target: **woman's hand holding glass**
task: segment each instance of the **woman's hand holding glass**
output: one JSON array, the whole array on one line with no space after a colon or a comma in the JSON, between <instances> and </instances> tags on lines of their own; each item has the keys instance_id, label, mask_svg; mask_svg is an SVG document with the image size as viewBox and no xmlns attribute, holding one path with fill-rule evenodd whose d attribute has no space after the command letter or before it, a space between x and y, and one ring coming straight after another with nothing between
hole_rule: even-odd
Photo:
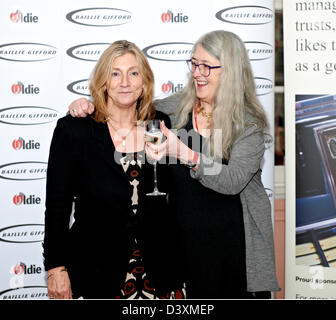
<instances>
[{"instance_id":1,"label":"woman's hand holding glass","mask_svg":"<svg viewBox=\"0 0 336 320\"><path fill-rule=\"evenodd\" d=\"M147 142L145 149L148 156L152 159L159 161L166 156L175 158L179 159L183 163L187 163L193 160L194 156L194 151L191 149L180 140L173 131L169 130L165 125L164 121L161 121L160 126L161 130L167 139L161 144L154 144Z\"/></svg>"}]
</instances>

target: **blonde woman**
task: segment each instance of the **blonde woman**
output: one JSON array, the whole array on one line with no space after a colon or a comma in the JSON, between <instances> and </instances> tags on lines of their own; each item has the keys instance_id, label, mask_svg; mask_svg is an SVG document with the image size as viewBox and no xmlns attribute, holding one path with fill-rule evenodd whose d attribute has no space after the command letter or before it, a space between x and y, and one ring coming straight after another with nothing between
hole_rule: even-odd
<instances>
[{"instance_id":1,"label":"blonde woman","mask_svg":"<svg viewBox=\"0 0 336 320\"><path fill-rule=\"evenodd\" d=\"M45 268L48 272L48 294L51 299L92 298L152 299L167 298L183 298L184 294L178 275L178 251L166 228L174 232L176 224L173 217L167 210L166 197L147 197L146 193L153 190L153 166L144 161L144 140L145 122L154 118L170 122L168 117L155 109L152 104L154 77L147 61L140 49L129 41L116 41L103 53L94 70L90 84L90 90L96 109L93 116L84 119L67 116L59 120L55 129L50 149L47 177L44 248ZM160 169L160 189L166 192L168 179L165 166ZM73 200L75 204L74 222L69 229L69 224Z\"/></svg>"},{"instance_id":2,"label":"blonde woman","mask_svg":"<svg viewBox=\"0 0 336 320\"><path fill-rule=\"evenodd\" d=\"M181 231L181 247L184 253L184 268L188 298L271 298L271 292L279 290L275 272L273 235L270 203L261 180L261 163L265 148L264 140L268 126L264 111L256 96L253 76L248 56L243 43L237 35L226 31L213 31L203 36L195 43L191 58L187 62L190 69L190 77L187 85L181 93L156 102L156 109L169 114L175 132L169 130L162 121L161 128L168 139L161 145L147 145L146 152L157 160L167 155L178 159L181 164L172 166L170 181L172 190L170 194L170 212L178 216L178 226ZM72 102L69 110L77 110L81 116L94 107L83 100Z\"/></svg>"}]
</instances>

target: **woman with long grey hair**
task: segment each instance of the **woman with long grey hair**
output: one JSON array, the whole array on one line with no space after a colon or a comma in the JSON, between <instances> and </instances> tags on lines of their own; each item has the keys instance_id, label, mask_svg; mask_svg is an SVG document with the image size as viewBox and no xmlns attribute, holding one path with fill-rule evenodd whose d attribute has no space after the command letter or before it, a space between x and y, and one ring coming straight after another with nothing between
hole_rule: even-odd
<instances>
[{"instance_id":1,"label":"woman with long grey hair","mask_svg":"<svg viewBox=\"0 0 336 320\"><path fill-rule=\"evenodd\" d=\"M261 162L263 157L268 126L266 115L256 96L253 74L244 44L238 36L230 32L220 30L207 33L194 44L191 59L187 61L190 71L189 81L182 92L156 102L156 109L169 114L175 131L168 130L162 121L161 128L167 138L161 145L146 144L146 152L150 157L159 160L167 156L178 159L177 164L170 166L171 170L170 180L171 190L169 197L170 209L177 214L181 249L184 254L183 268L188 298L269 298L270 292L279 290L275 272L273 234L270 203L261 180ZM81 99L71 103L70 112L81 116L94 107L85 100Z\"/></svg>"}]
</instances>

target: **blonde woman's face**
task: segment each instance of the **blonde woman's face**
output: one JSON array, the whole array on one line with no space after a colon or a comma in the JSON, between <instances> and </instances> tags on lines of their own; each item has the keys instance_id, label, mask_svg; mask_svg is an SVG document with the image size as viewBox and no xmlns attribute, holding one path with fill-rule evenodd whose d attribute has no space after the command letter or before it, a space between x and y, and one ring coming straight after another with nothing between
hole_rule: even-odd
<instances>
[{"instance_id":1,"label":"blonde woman's face","mask_svg":"<svg viewBox=\"0 0 336 320\"><path fill-rule=\"evenodd\" d=\"M221 68L211 69L209 76L205 76L200 73L199 68L196 68L194 72L192 72L192 77L193 77L196 90L196 94L198 98L202 101L210 104L214 103L219 82L220 75L221 71ZM220 66L220 61L216 58L210 55L200 44L196 46L194 53L192 57L192 61L197 64L205 64L209 66Z\"/></svg>"},{"instance_id":2,"label":"blonde woman's face","mask_svg":"<svg viewBox=\"0 0 336 320\"><path fill-rule=\"evenodd\" d=\"M135 56L131 53L127 53L114 59L113 63L112 68L111 76L109 80L106 84L106 88L108 96L108 105L113 104L111 105L124 108L128 107L132 107L136 106L137 101L142 93L143 85L143 81L142 76L140 73L139 65Z\"/></svg>"}]
</instances>

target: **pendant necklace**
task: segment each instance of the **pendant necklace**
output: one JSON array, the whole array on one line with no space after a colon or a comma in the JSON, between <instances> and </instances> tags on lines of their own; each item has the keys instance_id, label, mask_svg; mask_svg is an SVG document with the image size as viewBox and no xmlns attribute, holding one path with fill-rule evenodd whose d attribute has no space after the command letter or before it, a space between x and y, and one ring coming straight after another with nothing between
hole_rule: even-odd
<instances>
[{"instance_id":1,"label":"pendant necklace","mask_svg":"<svg viewBox=\"0 0 336 320\"><path fill-rule=\"evenodd\" d=\"M135 125L134 123L132 127L131 127L126 135L121 135L119 134L117 129L113 126L110 119L108 119L109 121L109 123L117 135L121 138L122 142L122 146L125 147L126 147L126 139L128 135L132 132L134 127L135 127Z\"/></svg>"}]
</instances>

